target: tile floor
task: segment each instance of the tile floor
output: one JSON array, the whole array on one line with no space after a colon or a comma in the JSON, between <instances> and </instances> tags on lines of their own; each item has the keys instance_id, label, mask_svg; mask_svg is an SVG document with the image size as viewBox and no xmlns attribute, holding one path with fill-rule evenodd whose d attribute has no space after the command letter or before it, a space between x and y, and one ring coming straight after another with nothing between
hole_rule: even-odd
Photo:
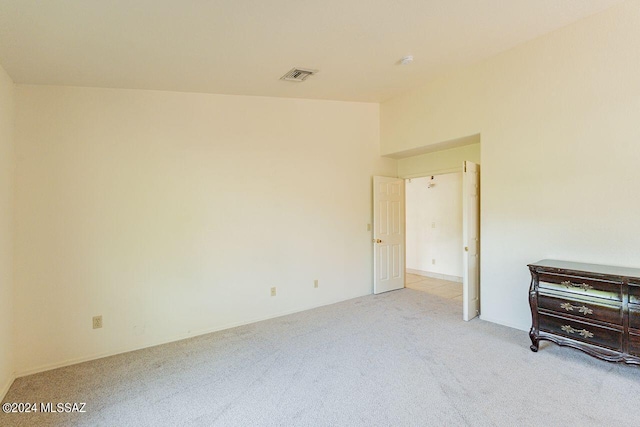
<instances>
[{"instance_id":1,"label":"tile floor","mask_svg":"<svg viewBox=\"0 0 640 427\"><path fill-rule=\"evenodd\" d=\"M406 273L406 287L412 289L425 292L434 295L444 298L456 300L462 302L462 283L427 277Z\"/></svg>"}]
</instances>

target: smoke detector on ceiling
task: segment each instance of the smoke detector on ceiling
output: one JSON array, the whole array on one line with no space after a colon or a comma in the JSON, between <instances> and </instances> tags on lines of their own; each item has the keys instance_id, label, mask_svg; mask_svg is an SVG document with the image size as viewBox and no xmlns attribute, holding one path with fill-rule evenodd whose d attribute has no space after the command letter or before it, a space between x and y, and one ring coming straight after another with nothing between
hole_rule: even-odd
<instances>
[{"instance_id":1,"label":"smoke detector on ceiling","mask_svg":"<svg viewBox=\"0 0 640 427\"><path fill-rule=\"evenodd\" d=\"M317 74L318 70L307 69L301 68L294 68L281 77L281 80L292 81L297 82L301 82L305 80L310 76Z\"/></svg>"},{"instance_id":2,"label":"smoke detector on ceiling","mask_svg":"<svg viewBox=\"0 0 640 427\"><path fill-rule=\"evenodd\" d=\"M412 63L414 59L413 55L409 55L400 59L399 63L401 64L399 65L408 65Z\"/></svg>"}]
</instances>

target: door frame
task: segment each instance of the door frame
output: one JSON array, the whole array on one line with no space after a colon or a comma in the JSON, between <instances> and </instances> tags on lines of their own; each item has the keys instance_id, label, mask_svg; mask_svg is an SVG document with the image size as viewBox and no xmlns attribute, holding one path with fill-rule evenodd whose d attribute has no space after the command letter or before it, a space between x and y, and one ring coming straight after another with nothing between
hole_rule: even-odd
<instances>
[{"instance_id":1,"label":"door frame","mask_svg":"<svg viewBox=\"0 0 640 427\"><path fill-rule=\"evenodd\" d=\"M413 174L409 176L403 177L405 188L405 196L404 201L405 205L404 209L405 233L404 251L405 257L404 261L405 275L405 289L406 287L406 256L407 252L406 243L406 219L407 211L406 200L407 202L406 193L406 188L407 180L422 178L426 177L444 175L454 173L462 173L464 178L464 166L462 165L459 167L453 168L430 173L425 173ZM480 261L479 268L481 270L481 255L482 239L481 235L482 225L482 216L481 212L482 202L482 192L481 188L482 184L482 167L480 167L479 183L478 187L480 208L479 223L479 247L478 252ZM463 244L460 248L461 256L464 256L464 241ZM481 275L479 276L479 285L480 293L482 288ZM481 303L481 295L479 295L480 299L480 305ZM482 166L479 162L478 166Z\"/></svg>"}]
</instances>

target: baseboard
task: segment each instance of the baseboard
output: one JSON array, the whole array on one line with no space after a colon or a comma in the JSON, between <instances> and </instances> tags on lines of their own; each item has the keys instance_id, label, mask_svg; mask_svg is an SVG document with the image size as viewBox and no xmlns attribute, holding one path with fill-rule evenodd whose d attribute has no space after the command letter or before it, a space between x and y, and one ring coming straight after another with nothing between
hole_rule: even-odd
<instances>
[{"instance_id":1,"label":"baseboard","mask_svg":"<svg viewBox=\"0 0 640 427\"><path fill-rule=\"evenodd\" d=\"M109 352L91 355L39 366L34 368L27 369L17 372L13 379L48 371L77 364L130 352L192 338L199 336L221 331L262 321L268 320L293 314L338 303L372 294L370 293L334 300L318 305L308 306L303 308L282 312L276 314L228 324L215 328L198 331L168 339L140 346L128 348L124 348ZM12 380L8 387L10 387Z\"/></svg>"},{"instance_id":2,"label":"baseboard","mask_svg":"<svg viewBox=\"0 0 640 427\"><path fill-rule=\"evenodd\" d=\"M4 401L4 399L9 390L16 378L13 374L8 379L7 381L0 390L0 402Z\"/></svg>"},{"instance_id":3,"label":"baseboard","mask_svg":"<svg viewBox=\"0 0 640 427\"><path fill-rule=\"evenodd\" d=\"M416 275L444 280L452 281L462 283L463 278L459 276L449 275L438 273L431 272L420 270L407 268L405 272Z\"/></svg>"}]
</instances>

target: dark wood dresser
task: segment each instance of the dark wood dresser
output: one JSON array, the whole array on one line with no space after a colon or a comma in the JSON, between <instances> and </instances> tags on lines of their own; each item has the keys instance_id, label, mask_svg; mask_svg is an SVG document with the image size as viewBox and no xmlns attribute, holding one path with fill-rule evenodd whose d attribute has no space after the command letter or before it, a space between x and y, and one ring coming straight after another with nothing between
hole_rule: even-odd
<instances>
[{"instance_id":1,"label":"dark wood dresser","mask_svg":"<svg viewBox=\"0 0 640 427\"><path fill-rule=\"evenodd\" d=\"M619 267L551 260L543 260L528 266L532 277L529 295L532 318L532 326L529 334L532 342L531 350L537 353L540 340L549 340L559 345L576 348L598 358L613 362L622 362L640 364L640 269Z\"/></svg>"}]
</instances>

